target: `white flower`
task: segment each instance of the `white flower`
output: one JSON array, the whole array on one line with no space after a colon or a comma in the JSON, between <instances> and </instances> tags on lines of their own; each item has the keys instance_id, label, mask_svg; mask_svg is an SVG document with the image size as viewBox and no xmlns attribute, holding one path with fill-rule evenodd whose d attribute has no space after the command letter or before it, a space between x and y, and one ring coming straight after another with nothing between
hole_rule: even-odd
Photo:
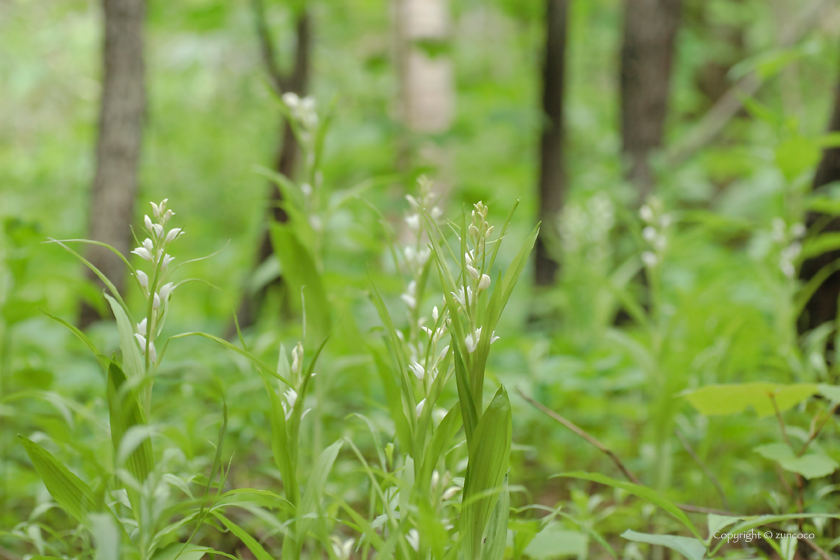
<instances>
[{"instance_id":1,"label":"white flower","mask_svg":"<svg viewBox=\"0 0 840 560\"><path fill-rule=\"evenodd\" d=\"M142 244L145 249L151 254L155 253L154 252L154 244L152 240L148 238L146 238L143 242Z\"/></svg>"},{"instance_id":2,"label":"white flower","mask_svg":"<svg viewBox=\"0 0 840 560\"><path fill-rule=\"evenodd\" d=\"M468 264L467 263L466 268L469 274L474 280L479 278L480 274L479 271L472 266Z\"/></svg>"},{"instance_id":3,"label":"white flower","mask_svg":"<svg viewBox=\"0 0 840 560\"><path fill-rule=\"evenodd\" d=\"M180 228L174 228L168 232L165 239L165 243L170 243L178 237L183 234L182 229Z\"/></svg>"},{"instance_id":4,"label":"white flower","mask_svg":"<svg viewBox=\"0 0 840 560\"><path fill-rule=\"evenodd\" d=\"M421 267L425 265L429 258L431 254L431 250L427 247L417 252L417 264Z\"/></svg>"},{"instance_id":5,"label":"white flower","mask_svg":"<svg viewBox=\"0 0 840 560\"><path fill-rule=\"evenodd\" d=\"M490 344L493 344L496 340L500 339L500 337L495 335L495 331L493 331L493 332L491 335Z\"/></svg>"},{"instance_id":6,"label":"white flower","mask_svg":"<svg viewBox=\"0 0 840 560\"><path fill-rule=\"evenodd\" d=\"M485 239L489 238L492 233L494 229L494 226L490 226L485 233L484 238L485 236Z\"/></svg>"},{"instance_id":7,"label":"white flower","mask_svg":"<svg viewBox=\"0 0 840 560\"><path fill-rule=\"evenodd\" d=\"M439 311L437 306L434 306L432 311L432 315L433 321L437 322L439 318Z\"/></svg>"},{"instance_id":8,"label":"white flower","mask_svg":"<svg viewBox=\"0 0 840 560\"><path fill-rule=\"evenodd\" d=\"M421 414L426 400L424 397L424 399L420 401L417 405L415 409L416 417L420 417Z\"/></svg>"},{"instance_id":9,"label":"white flower","mask_svg":"<svg viewBox=\"0 0 840 560\"><path fill-rule=\"evenodd\" d=\"M426 336L432 337L434 333L430 328L425 326L421 326L421 329L428 335Z\"/></svg>"},{"instance_id":10,"label":"white flower","mask_svg":"<svg viewBox=\"0 0 840 560\"><path fill-rule=\"evenodd\" d=\"M450 292L455 299L460 305L467 305L472 298L472 292L471 288L467 287L466 290L466 298L465 295L465 291L462 286L457 292Z\"/></svg>"},{"instance_id":11,"label":"white flower","mask_svg":"<svg viewBox=\"0 0 840 560\"><path fill-rule=\"evenodd\" d=\"M480 290L485 290L489 287L491 283L491 279L487 274L483 274L478 284L477 289Z\"/></svg>"},{"instance_id":12,"label":"white flower","mask_svg":"<svg viewBox=\"0 0 840 560\"><path fill-rule=\"evenodd\" d=\"M405 293L400 296L400 297L406 304L410 309L414 309L416 306L416 299L412 296L406 293Z\"/></svg>"},{"instance_id":13,"label":"white flower","mask_svg":"<svg viewBox=\"0 0 840 560\"><path fill-rule=\"evenodd\" d=\"M640 211L640 215L642 219L646 222L651 223L654 218L654 214L652 208L646 204L641 207Z\"/></svg>"},{"instance_id":14,"label":"white flower","mask_svg":"<svg viewBox=\"0 0 840 560\"><path fill-rule=\"evenodd\" d=\"M437 220L443 213L443 212L439 207L435 206L429 212L432 219Z\"/></svg>"},{"instance_id":15,"label":"white flower","mask_svg":"<svg viewBox=\"0 0 840 560\"><path fill-rule=\"evenodd\" d=\"M442 360L446 355L450 347L449 345L446 345L441 351L438 356L438 361Z\"/></svg>"},{"instance_id":16,"label":"white flower","mask_svg":"<svg viewBox=\"0 0 840 560\"><path fill-rule=\"evenodd\" d=\"M415 529L410 529L406 538L407 541L414 551L418 551L420 542L419 532Z\"/></svg>"},{"instance_id":17,"label":"white flower","mask_svg":"<svg viewBox=\"0 0 840 560\"><path fill-rule=\"evenodd\" d=\"M156 218L160 218L161 211L160 207L155 203L154 202L150 202L151 205L153 209L153 213Z\"/></svg>"},{"instance_id":18,"label":"white flower","mask_svg":"<svg viewBox=\"0 0 840 560\"><path fill-rule=\"evenodd\" d=\"M160 238L162 236L164 229L162 225L160 224L153 224L152 228L153 234L156 238Z\"/></svg>"},{"instance_id":19,"label":"white flower","mask_svg":"<svg viewBox=\"0 0 840 560\"><path fill-rule=\"evenodd\" d=\"M144 224L146 228L149 232L153 232L153 225L152 221L148 215L144 215Z\"/></svg>"},{"instance_id":20,"label":"white flower","mask_svg":"<svg viewBox=\"0 0 840 560\"><path fill-rule=\"evenodd\" d=\"M171 210L167 210L164 215L163 217L163 221L165 222L169 220L175 213Z\"/></svg>"},{"instance_id":21,"label":"white flower","mask_svg":"<svg viewBox=\"0 0 840 560\"><path fill-rule=\"evenodd\" d=\"M479 231L477 227L473 224L470 224L469 228L468 229L470 235L474 237L478 237L479 235Z\"/></svg>"},{"instance_id":22,"label":"white flower","mask_svg":"<svg viewBox=\"0 0 840 560\"><path fill-rule=\"evenodd\" d=\"M148 277L143 271L137 270L135 275L139 283L144 290L148 290Z\"/></svg>"},{"instance_id":23,"label":"white flower","mask_svg":"<svg viewBox=\"0 0 840 560\"><path fill-rule=\"evenodd\" d=\"M411 214L405 218L405 221L411 230L418 231L420 227L420 218L418 214Z\"/></svg>"},{"instance_id":24,"label":"white flower","mask_svg":"<svg viewBox=\"0 0 840 560\"><path fill-rule=\"evenodd\" d=\"M642 253L641 257L644 264L649 267L653 267L657 265L659 261L657 255L650 251L646 251Z\"/></svg>"},{"instance_id":25,"label":"white flower","mask_svg":"<svg viewBox=\"0 0 840 560\"><path fill-rule=\"evenodd\" d=\"M438 471L434 470L432 474L430 486L433 490L440 482L440 475Z\"/></svg>"},{"instance_id":26,"label":"white flower","mask_svg":"<svg viewBox=\"0 0 840 560\"><path fill-rule=\"evenodd\" d=\"M418 209L420 208L420 205L416 198L411 195L406 195L405 197L410 204L413 208Z\"/></svg>"},{"instance_id":27,"label":"white flower","mask_svg":"<svg viewBox=\"0 0 840 560\"><path fill-rule=\"evenodd\" d=\"M159 291L159 296L162 301L166 302L170 294L174 291L175 287L172 282L168 282L161 287Z\"/></svg>"},{"instance_id":28,"label":"white flower","mask_svg":"<svg viewBox=\"0 0 840 560\"><path fill-rule=\"evenodd\" d=\"M152 363L156 363L157 359L156 350L153 342L149 342L149 358ZM138 341L140 345L141 352L145 354L146 348L146 338L136 332L134 336L135 336Z\"/></svg>"},{"instance_id":29,"label":"white flower","mask_svg":"<svg viewBox=\"0 0 840 560\"><path fill-rule=\"evenodd\" d=\"M290 407L294 407L298 396L297 392L293 388L289 388L284 394L285 397Z\"/></svg>"},{"instance_id":30,"label":"white flower","mask_svg":"<svg viewBox=\"0 0 840 560\"><path fill-rule=\"evenodd\" d=\"M806 234L807 230L804 224L800 223L796 223L791 226L790 232L791 230L791 235L797 238L804 236Z\"/></svg>"},{"instance_id":31,"label":"white flower","mask_svg":"<svg viewBox=\"0 0 840 560\"><path fill-rule=\"evenodd\" d=\"M465 258L466 264L470 266L474 264L473 260L473 251L468 251L470 252L465 253Z\"/></svg>"},{"instance_id":32,"label":"white flower","mask_svg":"<svg viewBox=\"0 0 840 560\"><path fill-rule=\"evenodd\" d=\"M409 368L414 375L420 380L424 379L425 373L425 368L419 362L415 362L411 364L410 363Z\"/></svg>"},{"instance_id":33,"label":"white flower","mask_svg":"<svg viewBox=\"0 0 840 560\"><path fill-rule=\"evenodd\" d=\"M643 229L642 234L643 239L648 242L652 242L656 237L656 229L651 226L648 226Z\"/></svg>"},{"instance_id":34,"label":"white flower","mask_svg":"<svg viewBox=\"0 0 840 560\"><path fill-rule=\"evenodd\" d=\"M153 297L153 310L157 311L160 307L161 301L160 297L156 292Z\"/></svg>"},{"instance_id":35,"label":"white flower","mask_svg":"<svg viewBox=\"0 0 840 560\"><path fill-rule=\"evenodd\" d=\"M305 197L307 197L307 198L311 196L313 191L312 186L307 183L302 183L304 184L301 184L300 188Z\"/></svg>"},{"instance_id":36,"label":"white flower","mask_svg":"<svg viewBox=\"0 0 840 560\"><path fill-rule=\"evenodd\" d=\"M151 253L143 247L138 247L130 252L139 256L145 260L151 262L153 258Z\"/></svg>"},{"instance_id":37,"label":"white flower","mask_svg":"<svg viewBox=\"0 0 840 560\"><path fill-rule=\"evenodd\" d=\"M287 92L282 95L282 99L285 104L291 109L296 109L300 104L300 99L296 93L292 92Z\"/></svg>"},{"instance_id":38,"label":"white flower","mask_svg":"<svg viewBox=\"0 0 840 560\"><path fill-rule=\"evenodd\" d=\"M304 350L302 344L299 341L292 351L292 359L293 357L291 368L292 373L296 375L300 373L304 355Z\"/></svg>"},{"instance_id":39,"label":"white flower","mask_svg":"<svg viewBox=\"0 0 840 560\"><path fill-rule=\"evenodd\" d=\"M168 266L174 259L175 258L169 255L170 254L165 254L162 261L161 266L161 270L162 272L166 271L166 270Z\"/></svg>"},{"instance_id":40,"label":"white flower","mask_svg":"<svg viewBox=\"0 0 840 560\"><path fill-rule=\"evenodd\" d=\"M466 343L468 353L473 353L476 349L478 345L480 339L481 333L482 328L480 327L473 333L468 334L465 338L465 345Z\"/></svg>"},{"instance_id":41,"label":"white flower","mask_svg":"<svg viewBox=\"0 0 840 560\"><path fill-rule=\"evenodd\" d=\"M147 332L147 320L145 317L141 322L136 325L137 329L137 332L141 334L142 335ZM142 344L145 346L145 338Z\"/></svg>"},{"instance_id":42,"label":"white flower","mask_svg":"<svg viewBox=\"0 0 840 560\"><path fill-rule=\"evenodd\" d=\"M333 537L333 545L332 545L334 553L340 560L348 560L352 551L352 548L355 541L353 538L348 539L342 542L337 537Z\"/></svg>"},{"instance_id":43,"label":"white flower","mask_svg":"<svg viewBox=\"0 0 840 560\"><path fill-rule=\"evenodd\" d=\"M453 486L444 491L442 495L442 499L445 501L450 499L454 497L461 489L462 488L455 486Z\"/></svg>"}]
</instances>

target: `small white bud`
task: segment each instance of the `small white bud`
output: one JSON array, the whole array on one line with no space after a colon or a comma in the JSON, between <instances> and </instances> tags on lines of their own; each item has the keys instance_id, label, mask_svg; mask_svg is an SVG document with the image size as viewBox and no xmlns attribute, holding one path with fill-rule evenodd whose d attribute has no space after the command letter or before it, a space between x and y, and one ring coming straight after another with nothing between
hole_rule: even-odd
<instances>
[{"instance_id":1,"label":"small white bud","mask_svg":"<svg viewBox=\"0 0 840 560\"><path fill-rule=\"evenodd\" d=\"M432 219L437 220L443 213L443 212L439 207L435 206L429 212Z\"/></svg>"},{"instance_id":2,"label":"small white bud","mask_svg":"<svg viewBox=\"0 0 840 560\"><path fill-rule=\"evenodd\" d=\"M438 471L434 470L431 477L431 486L433 490L440 482L440 475Z\"/></svg>"},{"instance_id":3,"label":"small white bud","mask_svg":"<svg viewBox=\"0 0 840 560\"><path fill-rule=\"evenodd\" d=\"M468 353L473 353L476 349L480 340L481 332L482 328L480 327L473 333L468 334L465 338L465 344L467 348Z\"/></svg>"},{"instance_id":4,"label":"small white bud","mask_svg":"<svg viewBox=\"0 0 840 560\"><path fill-rule=\"evenodd\" d=\"M292 373L296 375L300 373L303 360L304 356L304 350L302 344L299 341L292 351L292 359L293 357L291 368Z\"/></svg>"},{"instance_id":5,"label":"small white bud","mask_svg":"<svg viewBox=\"0 0 840 560\"><path fill-rule=\"evenodd\" d=\"M175 287L172 282L168 282L161 287L159 291L159 296L162 301L166 302L170 294L174 291Z\"/></svg>"},{"instance_id":6,"label":"small white bud","mask_svg":"<svg viewBox=\"0 0 840 560\"><path fill-rule=\"evenodd\" d=\"M154 223L153 225L152 221L148 215L144 215L144 222L146 229L150 232L152 232Z\"/></svg>"},{"instance_id":7,"label":"small white bud","mask_svg":"<svg viewBox=\"0 0 840 560\"><path fill-rule=\"evenodd\" d=\"M415 362L411 364L410 363L409 368L414 375L420 380L424 379L425 374L425 370L423 366L417 362Z\"/></svg>"},{"instance_id":8,"label":"small white bud","mask_svg":"<svg viewBox=\"0 0 840 560\"><path fill-rule=\"evenodd\" d=\"M174 257L173 257L168 254L166 254L162 260L161 269L162 272L167 270L169 264L174 260Z\"/></svg>"},{"instance_id":9,"label":"small white bud","mask_svg":"<svg viewBox=\"0 0 840 560\"><path fill-rule=\"evenodd\" d=\"M492 233L494 229L494 226L490 226L485 233L484 238L485 236L485 239L489 238Z\"/></svg>"},{"instance_id":10,"label":"small white bud","mask_svg":"<svg viewBox=\"0 0 840 560\"><path fill-rule=\"evenodd\" d=\"M474 237L478 237L479 235L479 231L477 227L473 224L470 224L469 228L468 229L470 235Z\"/></svg>"},{"instance_id":11,"label":"small white bud","mask_svg":"<svg viewBox=\"0 0 840 560\"><path fill-rule=\"evenodd\" d=\"M656 237L656 229L650 226L648 226L643 229L642 234L643 239L648 242L652 242Z\"/></svg>"},{"instance_id":12,"label":"small white bud","mask_svg":"<svg viewBox=\"0 0 840 560\"><path fill-rule=\"evenodd\" d=\"M407 535L406 539L409 544L413 550L418 551L419 549L420 539L419 532L415 529L410 529Z\"/></svg>"},{"instance_id":13,"label":"small white bud","mask_svg":"<svg viewBox=\"0 0 840 560\"><path fill-rule=\"evenodd\" d=\"M426 400L424 397L424 399L420 401L417 405L415 409L416 416L419 418L422 412Z\"/></svg>"},{"instance_id":14,"label":"small white bud","mask_svg":"<svg viewBox=\"0 0 840 560\"><path fill-rule=\"evenodd\" d=\"M137 333L141 334L139 335L144 335L147 331L147 320L145 317L141 322L136 325L137 329ZM145 346L145 340L144 338L143 346Z\"/></svg>"},{"instance_id":15,"label":"small white bud","mask_svg":"<svg viewBox=\"0 0 840 560\"><path fill-rule=\"evenodd\" d=\"M640 216L644 221L649 223L653 222L654 218L654 214L652 208L648 205L643 205L640 210Z\"/></svg>"},{"instance_id":16,"label":"small white bud","mask_svg":"<svg viewBox=\"0 0 840 560\"><path fill-rule=\"evenodd\" d=\"M453 486L449 488L442 494L442 500L447 501L445 500L449 500L455 496L455 495L462 489L456 486Z\"/></svg>"},{"instance_id":17,"label":"small white bud","mask_svg":"<svg viewBox=\"0 0 840 560\"><path fill-rule=\"evenodd\" d=\"M151 254L155 253L154 252L154 244L152 240L148 238L146 238L143 242L142 244L145 249Z\"/></svg>"},{"instance_id":18,"label":"small white bud","mask_svg":"<svg viewBox=\"0 0 840 560\"><path fill-rule=\"evenodd\" d=\"M479 278L480 274L479 271L472 266L468 264L467 263L466 268L469 274L474 280Z\"/></svg>"},{"instance_id":19,"label":"small white bud","mask_svg":"<svg viewBox=\"0 0 840 560\"><path fill-rule=\"evenodd\" d=\"M144 290L148 290L148 277L143 271L137 270L135 274L138 281L140 285Z\"/></svg>"},{"instance_id":20,"label":"small white bud","mask_svg":"<svg viewBox=\"0 0 840 560\"><path fill-rule=\"evenodd\" d=\"M420 218L418 214L411 214L405 218L405 221L411 230L418 231L420 227Z\"/></svg>"},{"instance_id":21,"label":"small white bud","mask_svg":"<svg viewBox=\"0 0 840 560\"><path fill-rule=\"evenodd\" d=\"M153 297L153 310L155 311L159 310L161 302L161 300L158 294L156 292Z\"/></svg>"},{"instance_id":22,"label":"small white bud","mask_svg":"<svg viewBox=\"0 0 840 560\"><path fill-rule=\"evenodd\" d=\"M282 99L285 104L291 109L296 109L300 104L300 99L297 94L291 92L287 92L282 95Z\"/></svg>"},{"instance_id":23,"label":"small white bud","mask_svg":"<svg viewBox=\"0 0 840 560\"><path fill-rule=\"evenodd\" d=\"M307 198L311 196L313 191L312 186L307 183L302 183L304 184L301 184L300 188L305 197L307 197Z\"/></svg>"},{"instance_id":24,"label":"small white bud","mask_svg":"<svg viewBox=\"0 0 840 560\"><path fill-rule=\"evenodd\" d=\"M480 290L485 290L489 287L491 283L491 279L490 278L487 274L483 274L478 284L477 289Z\"/></svg>"},{"instance_id":25,"label":"small white bud","mask_svg":"<svg viewBox=\"0 0 840 560\"><path fill-rule=\"evenodd\" d=\"M167 210L164 215L163 218L164 222L168 221L171 217L175 215L175 213L171 210Z\"/></svg>"},{"instance_id":26,"label":"small white bud","mask_svg":"<svg viewBox=\"0 0 840 560\"><path fill-rule=\"evenodd\" d=\"M656 254L650 251L646 251L642 253L641 257L644 264L649 267L654 267L658 264L659 260Z\"/></svg>"},{"instance_id":27,"label":"small white bud","mask_svg":"<svg viewBox=\"0 0 840 560\"><path fill-rule=\"evenodd\" d=\"M434 306L432 311L432 315L433 321L437 322L439 318L439 311L437 306Z\"/></svg>"},{"instance_id":28,"label":"small white bud","mask_svg":"<svg viewBox=\"0 0 840 560\"><path fill-rule=\"evenodd\" d=\"M130 252L139 256L145 260L151 262L153 259L152 254L148 250L143 247L138 247Z\"/></svg>"},{"instance_id":29,"label":"small white bud","mask_svg":"<svg viewBox=\"0 0 840 560\"><path fill-rule=\"evenodd\" d=\"M153 202L150 202L151 205L153 209L153 214L156 218L160 218L161 210L157 204ZM151 228L147 226L148 229L152 229Z\"/></svg>"},{"instance_id":30,"label":"small white bud","mask_svg":"<svg viewBox=\"0 0 840 560\"><path fill-rule=\"evenodd\" d=\"M298 396L297 392L291 388L284 393L284 395L290 407L294 407Z\"/></svg>"},{"instance_id":31,"label":"small white bud","mask_svg":"<svg viewBox=\"0 0 840 560\"><path fill-rule=\"evenodd\" d=\"M182 228L174 228L168 232L165 239L165 243L170 243L182 234Z\"/></svg>"},{"instance_id":32,"label":"small white bud","mask_svg":"<svg viewBox=\"0 0 840 560\"><path fill-rule=\"evenodd\" d=\"M409 294L405 293L400 296L400 297L406 304L409 308L413 310L416 306L416 299L412 296Z\"/></svg>"}]
</instances>

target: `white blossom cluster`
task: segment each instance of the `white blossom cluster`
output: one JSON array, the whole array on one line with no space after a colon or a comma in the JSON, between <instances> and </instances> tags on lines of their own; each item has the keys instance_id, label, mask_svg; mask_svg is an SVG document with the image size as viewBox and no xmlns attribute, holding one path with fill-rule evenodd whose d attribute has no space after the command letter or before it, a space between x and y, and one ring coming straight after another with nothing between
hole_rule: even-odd
<instances>
[{"instance_id":1,"label":"white blossom cluster","mask_svg":"<svg viewBox=\"0 0 840 560\"><path fill-rule=\"evenodd\" d=\"M300 98L295 92L287 92L282 95L282 99L284 103L288 108L292 116L302 127L306 132L311 133L316 129L319 123L319 118L316 109L316 104L315 99L311 96Z\"/></svg>"},{"instance_id":2,"label":"white blossom cluster","mask_svg":"<svg viewBox=\"0 0 840 560\"><path fill-rule=\"evenodd\" d=\"M293 387L288 388L283 395L284 399L281 403L287 421L290 419L301 389L302 381L302 375L304 356L304 349L302 343L298 342L291 352L292 358L292 362L290 366L291 377L290 381ZM301 420L308 412L312 409L306 409L301 416ZM285 359L285 355L281 355L281 360ZM312 378L317 374L312 373Z\"/></svg>"},{"instance_id":3,"label":"white blossom cluster","mask_svg":"<svg viewBox=\"0 0 840 560\"><path fill-rule=\"evenodd\" d=\"M166 229L167 222L176 214L166 206L169 199L165 199L159 204L151 202L154 220L147 215L144 216L144 228L149 236L136 248L131 253L138 256L151 265L150 275L139 269L135 271L136 279L147 300L148 315L136 327L135 336L143 353L153 365L157 363L157 356L154 341L161 331L168 309L169 298L176 287L174 283L165 281L168 277L169 266L174 259L167 251L172 243L184 233L181 228Z\"/></svg>"},{"instance_id":4,"label":"white blossom cluster","mask_svg":"<svg viewBox=\"0 0 840 560\"><path fill-rule=\"evenodd\" d=\"M668 243L667 231L673 222L672 216L664 212L663 205L660 199L652 196L647 203L640 208L640 216L645 226L642 231L642 237L648 246L641 256L644 265L649 268L654 268L660 264Z\"/></svg>"},{"instance_id":5,"label":"white blossom cluster","mask_svg":"<svg viewBox=\"0 0 840 560\"><path fill-rule=\"evenodd\" d=\"M615 224L615 212L613 203L606 193L599 192L587 200L585 204L573 203L566 205L558 221L558 229L564 251L568 253L583 251L590 255L593 251L602 251L609 246L608 242L610 233Z\"/></svg>"},{"instance_id":6,"label":"white blossom cluster","mask_svg":"<svg viewBox=\"0 0 840 560\"><path fill-rule=\"evenodd\" d=\"M795 223L789 226L786 223L781 217L775 217L772 223L771 235L775 243L781 247L778 264L781 271L788 278L794 278L796 274L796 267L794 263L800 254L802 249L801 240L805 235L807 231L803 223Z\"/></svg>"}]
</instances>

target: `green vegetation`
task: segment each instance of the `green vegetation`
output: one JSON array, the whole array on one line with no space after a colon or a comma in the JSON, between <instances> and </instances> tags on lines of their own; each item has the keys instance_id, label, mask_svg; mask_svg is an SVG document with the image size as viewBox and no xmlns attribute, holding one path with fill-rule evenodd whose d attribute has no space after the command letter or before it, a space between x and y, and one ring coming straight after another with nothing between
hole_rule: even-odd
<instances>
[{"instance_id":1,"label":"green vegetation","mask_svg":"<svg viewBox=\"0 0 840 560\"><path fill-rule=\"evenodd\" d=\"M565 156L569 186L561 213L542 224L536 189L541 118L537 103L544 13L527 1L453 2L452 37L421 44L431 58L448 57L454 67L457 110L451 126L440 134L411 131L394 116L396 82L387 2L308 2L313 24L312 96L275 95L264 76L251 6L245 2L148 3L147 23L148 104L135 220L125 224L135 250L123 256L127 287L116 287L86 259L99 242L85 241L88 209L96 131L98 10L88 2L17 1L0 6L0 220L0 560L59 558L158 560L226 558L496 560L722 558L834 559L840 555L839 318L811 326L808 304L838 269L840 188L812 179L826 149L840 145L836 132L825 132L838 62L836 15L816 22L787 46L776 36L804 8L751 1L686 1L677 47L665 147L651 154L656 192L637 204L637 185L626 179L617 115L621 5L613 0L570 3ZM679 156L716 100L700 80L711 66L726 66L729 82L751 74L764 82L716 137ZM292 64L291 35L301 2L266 2L266 22L277 35L282 68ZM296 172L283 176L273 164L284 120L300 149ZM532 249L541 242L560 267L554 285L534 287ZM105 319L81 329L76 325L80 301L94 307ZM253 322L239 326L242 298L256 301ZM279 191L283 220L265 211L270 193ZM274 256L254 267L264 234ZM825 267L804 275L805 263L827 257ZM84 279L85 264L104 284ZM736 29L739 42L720 39Z\"/></svg>"}]
</instances>

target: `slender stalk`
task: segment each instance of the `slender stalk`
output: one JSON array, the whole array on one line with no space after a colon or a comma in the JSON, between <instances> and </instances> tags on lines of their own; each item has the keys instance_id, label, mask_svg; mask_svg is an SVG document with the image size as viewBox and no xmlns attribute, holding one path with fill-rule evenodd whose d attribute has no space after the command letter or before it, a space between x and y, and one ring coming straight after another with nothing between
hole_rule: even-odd
<instances>
[{"instance_id":1,"label":"slender stalk","mask_svg":"<svg viewBox=\"0 0 840 560\"><path fill-rule=\"evenodd\" d=\"M702 460L693 449L681 430L678 427L675 431L681 443L686 451L703 471L715 487L724 506L727 510L731 510L731 508L722 486L717 478L711 470Z\"/></svg>"}]
</instances>

